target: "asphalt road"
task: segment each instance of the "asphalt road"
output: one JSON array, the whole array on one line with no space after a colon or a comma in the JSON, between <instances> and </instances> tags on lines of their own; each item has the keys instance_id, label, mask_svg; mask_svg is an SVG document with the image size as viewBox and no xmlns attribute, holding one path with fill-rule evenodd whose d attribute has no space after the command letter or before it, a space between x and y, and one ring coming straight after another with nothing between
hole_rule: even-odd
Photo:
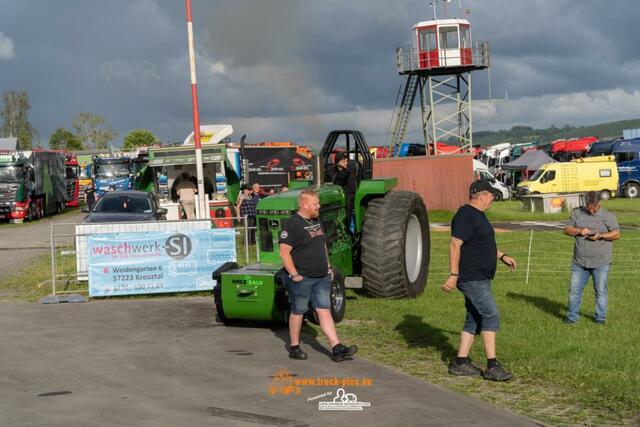
<instances>
[{"instance_id":1,"label":"asphalt road","mask_svg":"<svg viewBox=\"0 0 640 427\"><path fill-rule=\"evenodd\" d=\"M286 328L262 326L225 327L215 321L212 298L167 298L163 299L95 301L75 304L44 305L32 303L3 303L0 308L0 426L42 425L51 426L195 426L205 425L236 426L272 425L279 426L451 426L535 426L530 420L366 361L360 358L337 364L329 359L323 345L313 337L306 337L302 342L310 357L305 361L289 360L285 350L287 332ZM302 386L288 395L283 394L292 379L319 378L329 381L333 378L372 379L372 386L345 386L351 405L333 404L339 386ZM320 406L359 408L363 410L319 410ZM279 371L289 372L292 376L274 380Z\"/></svg>"},{"instance_id":2,"label":"asphalt road","mask_svg":"<svg viewBox=\"0 0 640 427\"><path fill-rule=\"evenodd\" d=\"M52 222L61 223L80 223L87 214L83 213L79 211L66 213L62 215L46 217L37 221L16 225L0 226L0 279L6 276L26 269L32 260L37 257L50 251L50 231Z\"/></svg>"}]
</instances>

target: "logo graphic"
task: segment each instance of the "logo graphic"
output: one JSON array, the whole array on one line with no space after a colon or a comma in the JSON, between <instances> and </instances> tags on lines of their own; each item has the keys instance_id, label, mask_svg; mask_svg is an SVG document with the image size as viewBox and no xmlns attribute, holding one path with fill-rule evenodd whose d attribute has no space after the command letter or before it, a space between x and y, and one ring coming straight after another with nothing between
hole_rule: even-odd
<instances>
[{"instance_id":1,"label":"logo graphic","mask_svg":"<svg viewBox=\"0 0 640 427\"><path fill-rule=\"evenodd\" d=\"M181 234L176 234L171 236L166 240L165 245L165 249L167 254L171 257L177 259L182 259L186 257L190 254L192 247L191 241L187 235Z\"/></svg>"},{"instance_id":2,"label":"logo graphic","mask_svg":"<svg viewBox=\"0 0 640 427\"><path fill-rule=\"evenodd\" d=\"M269 387L268 391L271 396L278 394L288 395L291 394L295 394L300 395L301 391L300 387L296 386L293 379L293 375L289 372L285 370L278 370L275 376L273 376L272 381Z\"/></svg>"},{"instance_id":3,"label":"logo graphic","mask_svg":"<svg viewBox=\"0 0 640 427\"><path fill-rule=\"evenodd\" d=\"M279 166L281 162L280 159L276 158L273 158L268 161L267 166L269 168L271 168Z\"/></svg>"},{"instance_id":4,"label":"logo graphic","mask_svg":"<svg viewBox=\"0 0 640 427\"><path fill-rule=\"evenodd\" d=\"M280 235L281 240L282 239L286 239L288 236L288 232L286 231L282 231Z\"/></svg>"},{"instance_id":5,"label":"logo graphic","mask_svg":"<svg viewBox=\"0 0 640 427\"><path fill-rule=\"evenodd\" d=\"M104 267L103 269L103 273L106 274L110 273L109 272L109 268L108 267Z\"/></svg>"},{"instance_id":6,"label":"logo graphic","mask_svg":"<svg viewBox=\"0 0 640 427\"><path fill-rule=\"evenodd\" d=\"M197 265L195 261L186 261L184 262L173 262L169 263L169 269L168 273L170 277L187 276L194 276L197 272Z\"/></svg>"},{"instance_id":7,"label":"logo graphic","mask_svg":"<svg viewBox=\"0 0 640 427\"><path fill-rule=\"evenodd\" d=\"M318 402L318 409L322 411L336 411L340 410L353 411L363 411L365 407L371 407L371 402L362 402L358 401L357 396L353 393L348 393L342 388L338 388L332 401L322 401Z\"/></svg>"}]
</instances>

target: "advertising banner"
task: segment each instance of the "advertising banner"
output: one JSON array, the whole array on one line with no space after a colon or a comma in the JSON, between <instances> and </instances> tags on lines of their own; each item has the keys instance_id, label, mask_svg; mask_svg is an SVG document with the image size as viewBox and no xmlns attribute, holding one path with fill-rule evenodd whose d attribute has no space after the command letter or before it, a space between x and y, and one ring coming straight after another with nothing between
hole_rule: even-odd
<instances>
[{"instance_id":1,"label":"advertising banner","mask_svg":"<svg viewBox=\"0 0 640 427\"><path fill-rule=\"evenodd\" d=\"M288 185L292 179L311 178L312 163L311 159L297 153L294 147L260 147L245 147L244 154L249 163L248 178L249 183L257 182L266 187L278 187L284 185Z\"/></svg>"},{"instance_id":2,"label":"advertising banner","mask_svg":"<svg viewBox=\"0 0 640 427\"><path fill-rule=\"evenodd\" d=\"M147 233L118 233L91 235L88 239L89 281L89 297L95 297L212 290L215 284L211 273L226 262L236 261L235 229L210 229L208 230L187 230L180 232L171 231Z\"/></svg>"}]
</instances>

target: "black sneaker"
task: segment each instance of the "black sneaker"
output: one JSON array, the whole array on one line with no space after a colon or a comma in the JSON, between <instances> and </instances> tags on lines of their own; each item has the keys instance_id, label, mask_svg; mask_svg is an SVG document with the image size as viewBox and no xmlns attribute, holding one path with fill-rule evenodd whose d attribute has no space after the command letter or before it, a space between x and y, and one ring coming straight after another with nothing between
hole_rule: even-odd
<instances>
[{"instance_id":1,"label":"black sneaker","mask_svg":"<svg viewBox=\"0 0 640 427\"><path fill-rule=\"evenodd\" d=\"M476 366L472 364L471 359L467 359L467 362L460 364L456 364L455 358L451 363L448 370L449 374L459 376L465 376L478 377L482 375L482 370Z\"/></svg>"},{"instance_id":2,"label":"black sneaker","mask_svg":"<svg viewBox=\"0 0 640 427\"><path fill-rule=\"evenodd\" d=\"M354 345L347 347L340 343L333 347L331 359L335 362L340 362L344 360L351 359L352 356L357 353L358 347Z\"/></svg>"},{"instance_id":3,"label":"black sneaker","mask_svg":"<svg viewBox=\"0 0 640 427\"><path fill-rule=\"evenodd\" d=\"M488 380L497 381L506 381L510 380L513 376L510 372L506 371L498 362L495 363L497 364L483 372L483 378Z\"/></svg>"},{"instance_id":4,"label":"black sneaker","mask_svg":"<svg viewBox=\"0 0 640 427\"><path fill-rule=\"evenodd\" d=\"M290 349L289 354L290 359L305 360L309 357L308 356L299 346L294 349Z\"/></svg>"},{"instance_id":5,"label":"black sneaker","mask_svg":"<svg viewBox=\"0 0 640 427\"><path fill-rule=\"evenodd\" d=\"M577 321L570 319L566 318L561 321L565 324L575 324L576 322Z\"/></svg>"}]
</instances>

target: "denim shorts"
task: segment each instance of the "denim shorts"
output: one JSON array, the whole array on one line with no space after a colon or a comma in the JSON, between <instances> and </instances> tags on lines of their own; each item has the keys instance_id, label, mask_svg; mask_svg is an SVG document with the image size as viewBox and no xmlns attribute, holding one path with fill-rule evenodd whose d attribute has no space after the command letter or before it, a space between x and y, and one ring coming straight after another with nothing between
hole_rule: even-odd
<instances>
[{"instance_id":1,"label":"denim shorts","mask_svg":"<svg viewBox=\"0 0 640 427\"><path fill-rule=\"evenodd\" d=\"M467 311L463 330L468 333L476 335L483 331L498 331L500 324L500 315L495 300L491 291L491 280L483 280L481 281L470 281L456 284L459 290L464 296L465 306Z\"/></svg>"},{"instance_id":2,"label":"denim shorts","mask_svg":"<svg viewBox=\"0 0 640 427\"><path fill-rule=\"evenodd\" d=\"M311 300L311 304L314 309L330 309L330 301L331 275L320 278L304 277L301 281L295 282L287 277L285 282L291 304L291 313L298 315L305 314L309 309L309 303Z\"/></svg>"}]
</instances>

